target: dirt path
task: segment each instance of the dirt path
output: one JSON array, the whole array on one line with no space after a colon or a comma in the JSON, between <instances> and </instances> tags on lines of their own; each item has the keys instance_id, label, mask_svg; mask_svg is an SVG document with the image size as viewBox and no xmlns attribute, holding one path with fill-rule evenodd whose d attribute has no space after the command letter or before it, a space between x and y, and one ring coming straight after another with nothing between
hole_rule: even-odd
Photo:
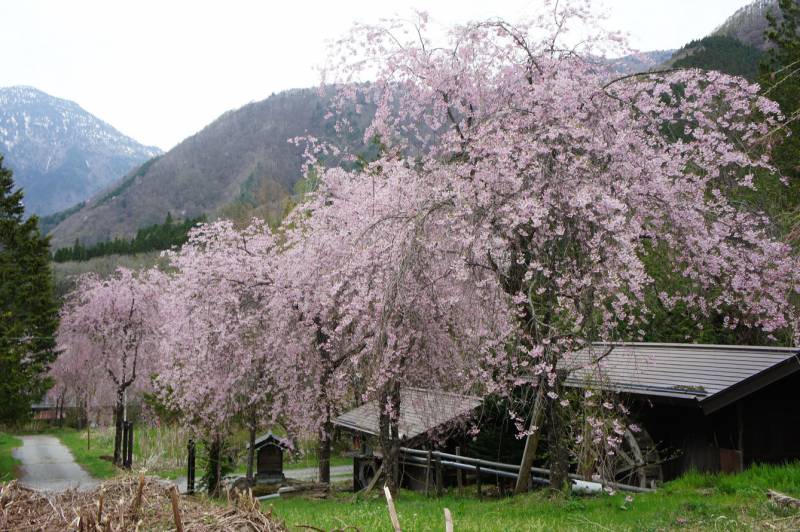
<instances>
[{"instance_id":1,"label":"dirt path","mask_svg":"<svg viewBox=\"0 0 800 532\"><path fill-rule=\"evenodd\" d=\"M75 462L71 453L56 437L43 435L33 436L19 436L23 442L22 446L13 450L14 457L21 461L19 481L22 485L38 490L57 491L64 491L71 488L76 488L80 490L88 490L100 483L93 478Z\"/></svg>"}]
</instances>

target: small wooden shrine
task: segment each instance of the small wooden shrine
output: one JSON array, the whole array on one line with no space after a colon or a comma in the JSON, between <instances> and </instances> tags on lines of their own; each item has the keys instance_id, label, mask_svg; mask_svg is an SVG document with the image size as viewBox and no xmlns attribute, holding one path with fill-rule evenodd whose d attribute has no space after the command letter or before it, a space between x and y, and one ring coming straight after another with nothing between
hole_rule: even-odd
<instances>
[{"instance_id":1,"label":"small wooden shrine","mask_svg":"<svg viewBox=\"0 0 800 532\"><path fill-rule=\"evenodd\" d=\"M256 483L280 483L286 480L283 471L283 453L289 447L285 441L269 432L255 440L254 448L256 455Z\"/></svg>"}]
</instances>

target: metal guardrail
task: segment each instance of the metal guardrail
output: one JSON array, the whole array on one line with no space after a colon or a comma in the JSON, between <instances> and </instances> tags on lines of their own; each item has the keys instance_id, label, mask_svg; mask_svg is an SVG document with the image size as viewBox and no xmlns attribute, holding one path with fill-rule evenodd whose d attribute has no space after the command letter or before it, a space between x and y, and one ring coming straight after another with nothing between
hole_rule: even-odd
<instances>
[{"instance_id":1,"label":"metal guardrail","mask_svg":"<svg viewBox=\"0 0 800 532\"><path fill-rule=\"evenodd\" d=\"M433 465L431 460L436 459L437 466L446 467L474 472L479 475L483 474L514 479L518 477L520 466L516 464L509 464L484 460L455 454L401 447L402 458L408 462L429 467ZM618 490L641 493L654 491L653 489L612 482L600 483L587 481L581 476L574 474L569 474L569 478L574 481L574 485L584 490L591 491L601 491L604 485ZM549 477L551 471L545 468L531 467L531 482L542 485L548 484L550 480L533 475L541 475Z\"/></svg>"}]
</instances>

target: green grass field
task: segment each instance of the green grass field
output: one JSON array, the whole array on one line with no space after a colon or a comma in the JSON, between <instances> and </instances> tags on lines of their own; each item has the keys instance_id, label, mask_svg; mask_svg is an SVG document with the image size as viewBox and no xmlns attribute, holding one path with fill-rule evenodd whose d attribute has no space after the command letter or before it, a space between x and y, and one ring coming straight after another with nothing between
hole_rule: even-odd
<instances>
[{"instance_id":1,"label":"green grass field","mask_svg":"<svg viewBox=\"0 0 800 532\"><path fill-rule=\"evenodd\" d=\"M766 498L766 490L773 489L800 498L800 463L787 466L757 466L737 476L691 474L668 484L658 492L632 495L632 501L626 501L626 494L596 496L550 497L543 491L531 493L521 497L479 500L471 493L461 497L451 494L438 498L427 498L422 494L404 491L396 502L402 530L442 530L444 526L443 508L448 507L453 514L455 531L496 531L607 530L622 531L703 530L737 531L754 530L800 530L800 510L789 511L777 507ZM300 525L308 525L326 530L353 527L366 531L392 530L384 498L379 489L372 496L355 498L350 494L339 494L330 500L278 499L264 501L264 507L272 506L275 515L284 521L292 530L301 530Z\"/></svg>"},{"instance_id":2,"label":"green grass field","mask_svg":"<svg viewBox=\"0 0 800 532\"><path fill-rule=\"evenodd\" d=\"M22 441L15 437L4 432L0 432L0 483L15 478L15 469L19 462L12 456L12 450L17 447L22 445Z\"/></svg>"}]
</instances>

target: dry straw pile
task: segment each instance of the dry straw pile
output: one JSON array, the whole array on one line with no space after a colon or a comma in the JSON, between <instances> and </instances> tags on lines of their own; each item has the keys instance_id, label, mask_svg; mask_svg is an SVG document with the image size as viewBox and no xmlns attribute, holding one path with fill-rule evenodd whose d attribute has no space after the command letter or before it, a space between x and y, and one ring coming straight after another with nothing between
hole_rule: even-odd
<instances>
[{"instance_id":1,"label":"dry straw pile","mask_svg":"<svg viewBox=\"0 0 800 532\"><path fill-rule=\"evenodd\" d=\"M228 505L214 504L204 498L180 497L174 488L156 479L141 476L114 479L89 492L70 491L56 494L42 493L22 487L14 481L0 485L0 531L123 531L146 530L227 531L282 532L287 529L276 519L261 510L259 503L248 493L230 500Z\"/></svg>"}]
</instances>

